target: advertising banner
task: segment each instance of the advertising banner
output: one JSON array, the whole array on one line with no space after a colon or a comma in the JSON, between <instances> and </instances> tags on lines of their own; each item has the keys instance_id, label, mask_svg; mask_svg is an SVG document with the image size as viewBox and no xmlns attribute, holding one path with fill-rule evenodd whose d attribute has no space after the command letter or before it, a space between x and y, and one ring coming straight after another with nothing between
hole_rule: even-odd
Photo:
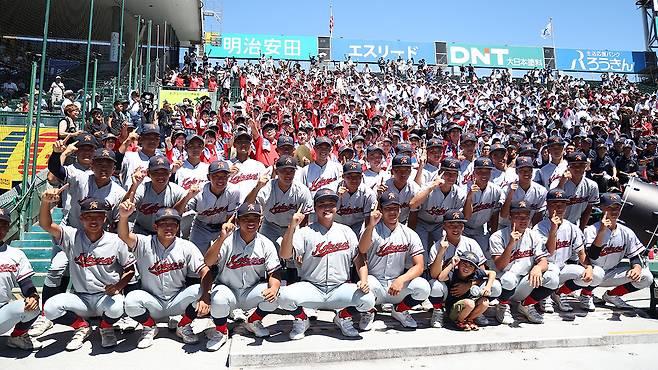
<instances>
[{"instance_id":1,"label":"advertising banner","mask_svg":"<svg viewBox=\"0 0 658 370\"><path fill-rule=\"evenodd\" d=\"M259 58L263 55L277 59L304 60L309 60L311 56L317 56L318 44L317 37L309 36L293 36L250 34L240 34L226 33L221 35L221 46L217 46L207 43L204 46L206 54L211 58L223 58L227 57L244 58Z\"/></svg>"},{"instance_id":2,"label":"advertising banner","mask_svg":"<svg viewBox=\"0 0 658 370\"><path fill-rule=\"evenodd\" d=\"M563 49L557 48L555 51L557 69L560 70L590 72L638 73L646 67L645 52L620 51L616 51L589 49Z\"/></svg>"},{"instance_id":3,"label":"advertising banner","mask_svg":"<svg viewBox=\"0 0 658 370\"><path fill-rule=\"evenodd\" d=\"M23 126L0 126L0 189L11 189L12 181L21 181L24 168L25 140L26 128ZM48 159L52 152L52 146L57 139L57 128L41 128L39 136L39 144L37 152L37 172L47 168ZM30 147L30 151L34 150ZM35 142L33 137L32 142Z\"/></svg>"},{"instance_id":4,"label":"advertising banner","mask_svg":"<svg viewBox=\"0 0 658 370\"><path fill-rule=\"evenodd\" d=\"M544 68L544 60L543 49L539 47L492 46L475 45L467 44L448 44L448 65L457 66L465 65L466 66L470 64L475 67L498 68L527 69Z\"/></svg>"},{"instance_id":5,"label":"advertising banner","mask_svg":"<svg viewBox=\"0 0 658 370\"><path fill-rule=\"evenodd\" d=\"M348 55L354 60L360 62L377 62L381 56L386 60L396 60L400 57L404 60L414 59L417 63L420 59L424 59L429 64L435 64L435 50L433 42L386 41L378 40L369 40L347 39L335 38L331 40L331 60L344 60Z\"/></svg>"}]
</instances>

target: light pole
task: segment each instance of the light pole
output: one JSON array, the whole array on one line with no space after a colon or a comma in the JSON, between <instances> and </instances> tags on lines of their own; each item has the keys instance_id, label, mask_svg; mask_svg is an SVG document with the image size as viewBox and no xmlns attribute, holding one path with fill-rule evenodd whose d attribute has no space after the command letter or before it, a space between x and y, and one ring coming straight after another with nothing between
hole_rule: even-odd
<instances>
[{"instance_id":1,"label":"light pole","mask_svg":"<svg viewBox=\"0 0 658 370\"><path fill-rule=\"evenodd\" d=\"M88 82L89 67L91 47L91 40L93 21L94 0L90 0L90 8L88 22L89 22L88 29L87 48L86 52L85 75L83 90L82 115L82 122L84 126L86 116L86 106Z\"/></svg>"},{"instance_id":2,"label":"light pole","mask_svg":"<svg viewBox=\"0 0 658 370\"><path fill-rule=\"evenodd\" d=\"M45 11L44 28L42 42L42 48L39 79L40 87L40 91L39 100L42 99L45 89L45 85L44 81L45 77L45 67L47 44L49 24L49 17L51 0L46 0ZM34 150L34 162L32 170L32 181L36 176L36 160L38 151L37 151L39 139L39 131L41 120L40 100L39 101L39 109L37 109L37 115L35 131ZM25 163L24 171L28 171L28 163ZM27 151L29 153L29 147ZM34 81L32 83L34 86Z\"/></svg>"},{"instance_id":3,"label":"light pole","mask_svg":"<svg viewBox=\"0 0 658 370\"><path fill-rule=\"evenodd\" d=\"M124 18L124 14L125 0L121 0L121 11L120 22L119 49L118 56L117 77L117 81L116 90L120 95L121 77L121 70L122 52L123 40Z\"/></svg>"},{"instance_id":4,"label":"light pole","mask_svg":"<svg viewBox=\"0 0 658 370\"><path fill-rule=\"evenodd\" d=\"M134 77L135 77L133 89L134 90L137 88L138 84L138 77L139 73L138 73L140 61L139 56L140 55L139 51L140 29L142 20L141 15L137 15L137 28L135 36L135 56L134 61L135 66Z\"/></svg>"},{"instance_id":5,"label":"light pole","mask_svg":"<svg viewBox=\"0 0 658 370\"><path fill-rule=\"evenodd\" d=\"M147 37L146 61L145 84L144 90L148 90L150 82L151 70L151 48L152 26L152 20L148 20Z\"/></svg>"}]
</instances>

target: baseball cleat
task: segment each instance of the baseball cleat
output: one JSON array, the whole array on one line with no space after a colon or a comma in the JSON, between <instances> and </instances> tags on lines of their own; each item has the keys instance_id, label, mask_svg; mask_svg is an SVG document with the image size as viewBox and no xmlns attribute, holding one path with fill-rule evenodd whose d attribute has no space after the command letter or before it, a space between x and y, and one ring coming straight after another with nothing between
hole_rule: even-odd
<instances>
[{"instance_id":1,"label":"baseball cleat","mask_svg":"<svg viewBox=\"0 0 658 370\"><path fill-rule=\"evenodd\" d=\"M499 323L504 324L512 324L514 320L511 313L511 308L510 310L509 304L503 304L499 303L496 307L496 318Z\"/></svg>"},{"instance_id":2,"label":"baseball cleat","mask_svg":"<svg viewBox=\"0 0 658 370\"><path fill-rule=\"evenodd\" d=\"M176 335L182 339L184 343L189 344L194 344L199 342L199 338L198 337L194 332L191 323L183 326L177 326L176 331Z\"/></svg>"},{"instance_id":3,"label":"baseball cleat","mask_svg":"<svg viewBox=\"0 0 658 370\"><path fill-rule=\"evenodd\" d=\"M127 316L124 316L112 326L117 330L126 331L133 331L137 329L140 324L138 322L131 318Z\"/></svg>"},{"instance_id":4,"label":"baseball cleat","mask_svg":"<svg viewBox=\"0 0 658 370\"><path fill-rule=\"evenodd\" d=\"M536 308L532 305L525 306L521 304L519 304L518 308L518 312L524 315L526 318L530 323L539 324L543 323L543 319L542 315L538 312L537 312Z\"/></svg>"},{"instance_id":5,"label":"baseball cleat","mask_svg":"<svg viewBox=\"0 0 658 370\"><path fill-rule=\"evenodd\" d=\"M292 328L289 334L289 338L292 340L298 340L304 338L306 330L310 327L310 323L309 319L303 319L295 318L292 324Z\"/></svg>"},{"instance_id":6,"label":"baseball cleat","mask_svg":"<svg viewBox=\"0 0 658 370\"><path fill-rule=\"evenodd\" d=\"M152 326L143 326L141 334L136 347L141 349L150 347L153 344L155 336L158 334L158 329L156 326L150 327Z\"/></svg>"},{"instance_id":7,"label":"baseball cleat","mask_svg":"<svg viewBox=\"0 0 658 370\"><path fill-rule=\"evenodd\" d=\"M234 321L246 321L247 319L244 310L240 309L236 309L232 310L229 316Z\"/></svg>"},{"instance_id":8,"label":"baseball cleat","mask_svg":"<svg viewBox=\"0 0 658 370\"><path fill-rule=\"evenodd\" d=\"M264 327L261 320L251 322L245 321L244 325L245 325L246 329L252 333L257 337L261 338L270 336L270 333L268 329Z\"/></svg>"},{"instance_id":9,"label":"baseball cleat","mask_svg":"<svg viewBox=\"0 0 658 370\"><path fill-rule=\"evenodd\" d=\"M585 295L581 294L579 298L579 302L581 309L591 312L595 311L595 309L594 300L592 295Z\"/></svg>"},{"instance_id":10,"label":"baseball cleat","mask_svg":"<svg viewBox=\"0 0 658 370\"><path fill-rule=\"evenodd\" d=\"M409 312L410 311L399 311L395 310L391 312L391 316L398 321L404 326L402 327L411 328L417 328L417 323Z\"/></svg>"},{"instance_id":11,"label":"baseball cleat","mask_svg":"<svg viewBox=\"0 0 658 370\"><path fill-rule=\"evenodd\" d=\"M569 312L573 311L573 308L564 300L562 295L558 295L557 293L553 293L550 297L551 299L555 304L558 310L562 312Z\"/></svg>"},{"instance_id":12,"label":"baseball cleat","mask_svg":"<svg viewBox=\"0 0 658 370\"><path fill-rule=\"evenodd\" d=\"M178 326L178 324L182 318L182 315L178 315L174 316L170 316L168 320L167 326L169 330L176 330Z\"/></svg>"},{"instance_id":13,"label":"baseball cleat","mask_svg":"<svg viewBox=\"0 0 658 370\"><path fill-rule=\"evenodd\" d=\"M337 313L333 321L338 327L341 331L344 336L351 337L355 337L359 335L357 330L353 327L353 321L351 317L345 318L341 318Z\"/></svg>"},{"instance_id":14,"label":"baseball cleat","mask_svg":"<svg viewBox=\"0 0 658 370\"><path fill-rule=\"evenodd\" d=\"M117 339L115 331L116 330L112 327L108 328L100 328L99 330L101 338L101 345L103 348L107 348L112 347L117 345Z\"/></svg>"},{"instance_id":15,"label":"baseball cleat","mask_svg":"<svg viewBox=\"0 0 658 370\"><path fill-rule=\"evenodd\" d=\"M303 309L305 313L310 320L317 320L318 316L318 311L317 309L309 308L305 308Z\"/></svg>"},{"instance_id":16,"label":"baseball cleat","mask_svg":"<svg viewBox=\"0 0 658 370\"><path fill-rule=\"evenodd\" d=\"M85 327L81 327L75 330L73 336L69 342L66 346L66 351L73 351L77 350L82 347L83 343L87 339L91 332L90 327L86 326Z\"/></svg>"},{"instance_id":17,"label":"baseball cleat","mask_svg":"<svg viewBox=\"0 0 658 370\"><path fill-rule=\"evenodd\" d=\"M381 305L381 310L384 312L392 312L394 308L394 305L390 303L385 303Z\"/></svg>"},{"instance_id":18,"label":"baseball cleat","mask_svg":"<svg viewBox=\"0 0 658 370\"><path fill-rule=\"evenodd\" d=\"M220 349L227 341L228 336L216 330L208 330L207 334L208 338L206 345L206 349L209 351L216 351Z\"/></svg>"},{"instance_id":19,"label":"baseball cleat","mask_svg":"<svg viewBox=\"0 0 658 370\"><path fill-rule=\"evenodd\" d=\"M546 313L554 313L554 309L551 301L550 301L546 298L545 298L538 303L536 308L541 312Z\"/></svg>"},{"instance_id":20,"label":"baseball cleat","mask_svg":"<svg viewBox=\"0 0 658 370\"><path fill-rule=\"evenodd\" d=\"M433 328L443 328L444 311L443 309L439 309L435 308L432 312L431 322L430 323Z\"/></svg>"},{"instance_id":21,"label":"baseball cleat","mask_svg":"<svg viewBox=\"0 0 658 370\"><path fill-rule=\"evenodd\" d=\"M42 343L31 337L29 334L25 333L25 334L18 336L12 336L7 339L7 346L11 348L15 348L28 351L38 350L38 349L42 348Z\"/></svg>"},{"instance_id":22,"label":"baseball cleat","mask_svg":"<svg viewBox=\"0 0 658 370\"><path fill-rule=\"evenodd\" d=\"M39 315L35 322L32 325L28 332L29 335L33 337L38 337L42 335L47 331L53 327L53 322L45 317L44 315Z\"/></svg>"},{"instance_id":23,"label":"baseball cleat","mask_svg":"<svg viewBox=\"0 0 658 370\"><path fill-rule=\"evenodd\" d=\"M375 317L375 313L373 312L363 312L365 313L361 313L361 316L359 322L359 326L360 330L364 331L368 331L372 329L373 324Z\"/></svg>"},{"instance_id":24,"label":"baseball cleat","mask_svg":"<svg viewBox=\"0 0 658 370\"><path fill-rule=\"evenodd\" d=\"M626 310L634 309L634 307L625 302L620 296L612 296L607 293L609 292L605 292L602 298L606 302L611 304L615 306L616 308Z\"/></svg>"},{"instance_id":25,"label":"baseball cleat","mask_svg":"<svg viewBox=\"0 0 658 370\"><path fill-rule=\"evenodd\" d=\"M486 326L488 326L490 323L488 318L483 315L479 315L474 321L476 325L481 327Z\"/></svg>"}]
</instances>

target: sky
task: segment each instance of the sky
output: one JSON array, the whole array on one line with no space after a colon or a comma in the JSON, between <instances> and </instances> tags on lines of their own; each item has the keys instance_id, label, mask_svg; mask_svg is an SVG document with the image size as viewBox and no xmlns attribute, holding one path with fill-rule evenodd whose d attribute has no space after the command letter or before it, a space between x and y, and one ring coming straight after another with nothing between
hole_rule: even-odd
<instances>
[{"instance_id":1,"label":"sky","mask_svg":"<svg viewBox=\"0 0 658 370\"><path fill-rule=\"evenodd\" d=\"M600 0L596 1L574 0L503 0L499 1L481 0L408 0L404 1L382 0L333 0L334 37L379 40L434 41L461 42L477 44L531 46L551 46L551 39L545 40L540 37L540 32L547 24L549 17L553 18L555 46L563 48L580 48L618 50L644 50L642 17L633 0ZM206 9L219 10L222 1L224 17L222 33L239 33L326 36L329 32L329 0L285 0L273 1L251 0L204 0ZM205 31L219 31L218 23L214 19L206 17Z\"/></svg>"}]
</instances>

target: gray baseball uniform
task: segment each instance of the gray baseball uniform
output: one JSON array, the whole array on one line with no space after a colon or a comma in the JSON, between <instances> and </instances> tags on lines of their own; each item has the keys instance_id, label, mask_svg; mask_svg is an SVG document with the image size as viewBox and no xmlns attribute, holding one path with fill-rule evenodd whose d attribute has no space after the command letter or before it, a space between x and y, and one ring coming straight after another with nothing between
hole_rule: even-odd
<instances>
[{"instance_id":1,"label":"gray baseball uniform","mask_svg":"<svg viewBox=\"0 0 658 370\"><path fill-rule=\"evenodd\" d=\"M120 174L123 181L123 185L124 189L130 189L132 182L132 175L138 168L147 169L148 167L150 157L141 151L141 150L136 152L126 152L123 160ZM145 182L150 181L150 177L146 177L144 180ZM156 150L155 155L160 155L159 151Z\"/></svg>"},{"instance_id":2,"label":"gray baseball uniform","mask_svg":"<svg viewBox=\"0 0 658 370\"><path fill-rule=\"evenodd\" d=\"M505 194L499 186L493 183L489 182L485 188L478 191L472 196L472 202L473 212L467 221L463 234L472 238L480 237L485 235L484 227L494 214L500 211L500 209L505 201ZM488 230L489 233L497 230ZM471 186L468 186L469 193Z\"/></svg>"},{"instance_id":3,"label":"gray baseball uniform","mask_svg":"<svg viewBox=\"0 0 658 370\"><path fill-rule=\"evenodd\" d=\"M188 202L187 206L187 210L194 211L195 214L190 234L190 239L200 250L204 255L209 247L211 242L217 238L221 229L222 224L233 214L240 204L240 195L237 189L233 186L229 184L219 197L214 194L211 190L211 184L208 182L202 186L201 192Z\"/></svg>"},{"instance_id":4,"label":"gray baseball uniform","mask_svg":"<svg viewBox=\"0 0 658 370\"><path fill-rule=\"evenodd\" d=\"M571 179L564 184L564 190L567 197L569 199L568 204L564 218L575 224L579 224L581 215L584 212L588 205L594 205L599 203L599 194L598 185L593 181L584 177L578 185L574 184Z\"/></svg>"},{"instance_id":5,"label":"gray baseball uniform","mask_svg":"<svg viewBox=\"0 0 658 370\"><path fill-rule=\"evenodd\" d=\"M462 209L464 205L466 197L465 189L461 188L455 183L448 194L444 194L439 188L433 189L428 198L421 206L418 215L417 227L415 231L417 232L426 250L429 250L430 244L430 239L433 241L440 240L443 230L442 231L443 215L449 210Z\"/></svg>"},{"instance_id":6,"label":"gray baseball uniform","mask_svg":"<svg viewBox=\"0 0 658 370\"><path fill-rule=\"evenodd\" d=\"M356 235L359 235L365 220L369 217L377 197L376 193L373 189L369 188L362 182L353 194L346 192L343 196L339 198L335 220L337 222L349 226ZM338 180L324 187L337 192L339 187L343 185L343 180Z\"/></svg>"},{"instance_id":7,"label":"gray baseball uniform","mask_svg":"<svg viewBox=\"0 0 658 370\"><path fill-rule=\"evenodd\" d=\"M429 182L433 180L438 174L439 168L429 163L425 163L422 172L422 181L421 185ZM412 169L410 177L410 179L415 179L415 178L417 174L417 170L416 169Z\"/></svg>"},{"instance_id":8,"label":"gray baseball uniform","mask_svg":"<svg viewBox=\"0 0 658 370\"><path fill-rule=\"evenodd\" d=\"M384 185L387 186L388 190L394 192L398 195L400 203L400 210L399 223L406 223L408 219L409 215L411 211L410 206L410 202L413 197L420 191L421 187L410 178L407 182L402 189L398 189L394 184L394 180L392 177L384 182ZM415 209L413 211L417 211Z\"/></svg>"},{"instance_id":9,"label":"gray baseball uniform","mask_svg":"<svg viewBox=\"0 0 658 370\"><path fill-rule=\"evenodd\" d=\"M342 166L337 162L330 160L329 159L323 167L314 162L303 168L297 173L298 177L297 180L308 187L313 197L316 191L325 186L341 178L342 176Z\"/></svg>"},{"instance_id":10,"label":"gray baseball uniform","mask_svg":"<svg viewBox=\"0 0 658 370\"><path fill-rule=\"evenodd\" d=\"M567 169L568 163L563 159L559 164L555 164L551 162L545 165L535 173L535 177L534 181L544 186L545 188L550 189L556 187L559 180Z\"/></svg>"},{"instance_id":11,"label":"gray baseball uniform","mask_svg":"<svg viewBox=\"0 0 658 370\"><path fill-rule=\"evenodd\" d=\"M39 310L25 311L25 303L23 300L15 300L11 290L25 279L28 279L35 274L30 263L24 252L19 249L11 247L4 243L0 247L0 333L5 333L13 328L18 322L28 323L36 318L39 314Z\"/></svg>"},{"instance_id":12,"label":"gray baseball uniform","mask_svg":"<svg viewBox=\"0 0 658 370\"><path fill-rule=\"evenodd\" d=\"M80 222L80 201L90 197L100 199L105 199L110 205L112 209L111 213L107 215L108 217L107 225L118 219L118 206L127 192L120 185L113 181L109 181L105 186L98 188L96 184L95 177L93 173L88 174L84 173L80 175L67 178L69 185L70 208L68 214L62 221L62 225L67 225L79 229L83 228Z\"/></svg>"},{"instance_id":13,"label":"gray baseball uniform","mask_svg":"<svg viewBox=\"0 0 658 370\"><path fill-rule=\"evenodd\" d=\"M390 178L390 173L383 170L377 173L368 168L363 173L363 181L366 186L372 189L376 189L383 179L385 181Z\"/></svg>"},{"instance_id":14,"label":"gray baseball uniform","mask_svg":"<svg viewBox=\"0 0 658 370\"><path fill-rule=\"evenodd\" d=\"M546 188L535 182L530 182L530 186L527 190L523 190L520 185L512 196L512 204L517 204L522 201L526 202L526 206L530 208L530 214L531 220L537 212L544 212L546 207L546 198L547 192ZM501 217L499 221L499 228L501 229L510 225L510 220L506 218ZM509 194L509 189L510 185L503 189L506 195Z\"/></svg>"},{"instance_id":15,"label":"gray baseball uniform","mask_svg":"<svg viewBox=\"0 0 658 370\"><path fill-rule=\"evenodd\" d=\"M198 184L200 185L208 181L207 177L208 173L209 164L204 162L200 162L195 166L191 164L188 160L185 160L180 168L176 171L175 178L176 183L186 190L190 188L193 184Z\"/></svg>"},{"instance_id":16,"label":"gray baseball uniform","mask_svg":"<svg viewBox=\"0 0 658 370\"><path fill-rule=\"evenodd\" d=\"M248 194L255 186L261 175L265 173L266 167L260 162L252 159L248 159L243 162L238 161L236 158L232 160L232 164L238 167L238 172L229 179L229 183L233 184L240 194L240 203L243 203Z\"/></svg>"},{"instance_id":17,"label":"gray baseball uniform","mask_svg":"<svg viewBox=\"0 0 658 370\"><path fill-rule=\"evenodd\" d=\"M297 181L293 181L290 188L284 193L278 185L278 179L273 179L258 192L257 200L263 209L263 222L259 231L270 240L275 241L282 236L290 223L294 214L299 208L300 205L305 204L301 211L305 214L310 214L313 210L313 201L309 189L304 185Z\"/></svg>"},{"instance_id":18,"label":"gray baseball uniform","mask_svg":"<svg viewBox=\"0 0 658 370\"><path fill-rule=\"evenodd\" d=\"M162 192L158 194L153 189L151 181L140 184L135 193L134 202L136 207L134 232L147 235L156 233L153 227L155 219L155 214L159 209L167 207L172 207L186 195L186 191L178 185L170 182Z\"/></svg>"}]
</instances>

